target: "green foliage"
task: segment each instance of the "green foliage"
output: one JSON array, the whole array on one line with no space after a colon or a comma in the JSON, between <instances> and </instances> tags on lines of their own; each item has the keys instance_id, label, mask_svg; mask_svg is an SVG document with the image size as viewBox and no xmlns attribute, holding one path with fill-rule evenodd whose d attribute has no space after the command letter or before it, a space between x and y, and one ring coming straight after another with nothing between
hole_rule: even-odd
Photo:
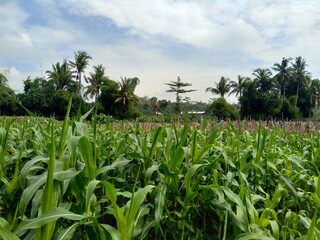
<instances>
[{"instance_id":1,"label":"green foliage","mask_svg":"<svg viewBox=\"0 0 320 240\"><path fill-rule=\"evenodd\" d=\"M85 78L86 82L90 84L86 87L86 91L84 92L84 96L90 96L90 98L94 98L96 102L99 97L101 92L101 89L105 84L106 86L108 79L109 81L108 77L105 76L105 68L101 65L96 65L98 66L94 66L94 73L90 73L90 76L87 78Z\"/></svg>"},{"instance_id":2,"label":"green foliage","mask_svg":"<svg viewBox=\"0 0 320 240\"><path fill-rule=\"evenodd\" d=\"M280 114L279 118L287 119L288 120L292 120L301 118L301 116L300 112L298 108L294 106L294 103L292 103L293 101L290 102L288 99L284 99L282 103L281 110L280 108L279 114Z\"/></svg>"},{"instance_id":3,"label":"green foliage","mask_svg":"<svg viewBox=\"0 0 320 240\"><path fill-rule=\"evenodd\" d=\"M73 61L69 61L69 65L75 70L72 72L76 74L72 77L74 77L78 83L78 85L76 88L76 92L82 94L82 84L81 79L82 81L82 75L84 74L85 70L85 69L89 64L89 60L92 59L91 56L88 55L87 52L83 51L78 51L74 53L75 56L75 60Z\"/></svg>"},{"instance_id":4,"label":"green foliage","mask_svg":"<svg viewBox=\"0 0 320 240\"><path fill-rule=\"evenodd\" d=\"M16 103L16 96L13 90L10 88L4 85L0 85L0 115L11 116L17 114L18 108L17 104Z\"/></svg>"},{"instance_id":5,"label":"green foliage","mask_svg":"<svg viewBox=\"0 0 320 240\"><path fill-rule=\"evenodd\" d=\"M229 83L230 79L222 76L219 82L215 84L215 87L208 87L206 90L206 92L210 92L214 94L220 95L223 99L225 97L223 96L229 92L231 88L231 84ZM234 83L233 86L235 86Z\"/></svg>"},{"instance_id":6,"label":"green foliage","mask_svg":"<svg viewBox=\"0 0 320 240\"><path fill-rule=\"evenodd\" d=\"M139 83L139 78L121 78L121 82L116 82L112 80L107 80L101 88L101 94L98 100L102 108L103 113L114 117L118 119L134 119L140 116L142 114L136 106L139 100L137 96L134 93L136 87Z\"/></svg>"},{"instance_id":7,"label":"green foliage","mask_svg":"<svg viewBox=\"0 0 320 240\"><path fill-rule=\"evenodd\" d=\"M230 120L238 119L239 117L236 112L232 105L229 104L225 99L221 97L213 101L213 102L210 107L210 109L213 115L217 117L219 119L232 119Z\"/></svg>"},{"instance_id":8,"label":"green foliage","mask_svg":"<svg viewBox=\"0 0 320 240\"><path fill-rule=\"evenodd\" d=\"M268 78L268 74L261 72L261 76L250 82L248 82L247 87L243 90L243 95L240 99L241 107L240 113L242 118L247 117L259 120L260 119L274 118L278 116L281 101L279 94L275 89L273 80L270 78Z\"/></svg>"},{"instance_id":9,"label":"green foliage","mask_svg":"<svg viewBox=\"0 0 320 240\"><path fill-rule=\"evenodd\" d=\"M164 84L167 85L171 88L166 92L172 92L176 94L176 98L175 113L178 114L181 112L180 104L181 100L181 96L179 95L184 94L190 92L196 91L197 90L185 89L185 88L193 85L189 83L182 82L179 76L178 75L177 81L171 81L167 83Z\"/></svg>"},{"instance_id":10,"label":"green foliage","mask_svg":"<svg viewBox=\"0 0 320 240\"><path fill-rule=\"evenodd\" d=\"M145 132L138 123L134 125L118 125L119 131L107 124L99 127L94 116L92 123L84 123L87 114L70 120L69 116L70 102L63 125L47 118L42 122L26 119L22 122L4 121L0 131L0 214L0 236L4 239L193 239L319 239L319 212L317 207L320 203L319 172L317 167L319 163L320 134L312 132L303 136L277 128L268 129L262 126L257 130L242 130L230 124L218 124L205 129L186 125L169 127L154 127L151 131Z\"/></svg>"}]
</instances>

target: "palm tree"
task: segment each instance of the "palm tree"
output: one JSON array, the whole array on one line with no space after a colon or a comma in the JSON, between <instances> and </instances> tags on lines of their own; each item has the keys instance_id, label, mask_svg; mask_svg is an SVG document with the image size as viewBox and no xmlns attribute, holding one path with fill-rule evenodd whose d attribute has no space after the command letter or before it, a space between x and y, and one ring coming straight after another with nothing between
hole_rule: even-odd
<instances>
[{"instance_id":1,"label":"palm tree","mask_svg":"<svg viewBox=\"0 0 320 240\"><path fill-rule=\"evenodd\" d=\"M239 98L241 98L243 89L250 80L250 78L249 77L245 77L240 75L238 75L238 81L232 81L229 83L231 91L230 90L229 97L232 94L236 94L237 97L239 94Z\"/></svg>"},{"instance_id":2,"label":"palm tree","mask_svg":"<svg viewBox=\"0 0 320 240\"><path fill-rule=\"evenodd\" d=\"M281 95L283 96L283 100L286 96L285 93L286 83L290 80L290 76L292 68L289 66L289 62L293 59L291 58L282 58L282 60L281 64L277 63L275 63L273 68L272 69L278 73L275 76L280 86Z\"/></svg>"},{"instance_id":3,"label":"palm tree","mask_svg":"<svg viewBox=\"0 0 320 240\"><path fill-rule=\"evenodd\" d=\"M253 74L255 77L256 82L257 80L259 90L260 90L263 92L268 92L274 89L275 89L275 85L273 79L271 78L272 74L270 70L270 69L267 68L263 69L259 68L254 70Z\"/></svg>"},{"instance_id":4,"label":"palm tree","mask_svg":"<svg viewBox=\"0 0 320 240\"><path fill-rule=\"evenodd\" d=\"M121 103L122 105L122 110L123 110L125 106L132 102L136 102L136 104L139 100L137 96L134 93L136 87L140 82L140 81L137 77L133 78L122 78L121 76L121 81L118 82L119 86L119 92L115 94L116 100L115 98L115 103Z\"/></svg>"},{"instance_id":5,"label":"palm tree","mask_svg":"<svg viewBox=\"0 0 320 240\"><path fill-rule=\"evenodd\" d=\"M7 78L4 73L0 73L0 86L7 86L8 79Z\"/></svg>"},{"instance_id":6,"label":"palm tree","mask_svg":"<svg viewBox=\"0 0 320 240\"><path fill-rule=\"evenodd\" d=\"M85 69L89 64L89 59L93 59L86 53L88 52L83 51L79 51L75 52L75 61L69 61L70 66L75 69L72 73L76 73L76 81L78 81L79 86L78 90L80 94L81 94L82 83L81 85L82 74L84 73Z\"/></svg>"},{"instance_id":7,"label":"palm tree","mask_svg":"<svg viewBox=\"0 0 320 240\"><path fill-rule=\"evenodd\" d=\"M204 91L209 92L210 92L214 94L220 95L223 99L224 97L224 95L228 93L230 90L231 86L228 82L231 80L228 78L226 78L222 76L219 82L217 83L215 83L215 87L209 87Z\"/></svg>"},{"instance_id":8,"label":"palm tree","mask_svg":"<svg viewBox=\"0 0 320 240\"><path fill-rule=\"evenodd\" d=\"M90 76L87 78L85 77L86 82L90 84L91 85L86 86L85 89L84 96L88 96L89 94L90 98L93 98L94 96L95 102L96 102L100 95L102 86L106 85L106 82L110 79L106 76L105 75L105 67L104 67L100 64L101 65L94 66L94 73L90 72Z\"/></svg>"},{"instance_id":9,"label":"palm tree","mask_svg":"<svg viewBox=\"0 0 320 240\"><path fill-rule=\"evenodd\" d=\"M292 63L292 67L293 77L297 84L296 97L296 101L295 106L297 106L297 104L299 92L301 86L306 83L307 77L309 74L306 70L306 66L307 66L306 62L307 61L300 56L298 58L297 56L294 63Z\"/></svg>"},{"instance_id":10,"label":"palm tree","mask_svg":"<svg viewBox=\"0 0 320 240\"><path fill-rule=\"evenodd\" d=\"M318 79L313 79L311 82L310 86L311 94L311 100L312 106L313 106L317 109L319 108L320 98L320 80Z\"/></svg>"},{"instance_id":11,"label":"palm tree","mask_svg":"<svg viewBox=\"0 0 320 240\"><path fill-rule=\"evenodd\" d=\"M64 61L61 65L60 62L58 62L54 65L53 63L52 66L52 71L46 71L47 75L48 73L48 78L54 82L57 90L61 89L62 90L66 90L70 85L71 87L72 79L72 74L70 70L66 60L64 60Z\"/></svg>"}]
</instances>

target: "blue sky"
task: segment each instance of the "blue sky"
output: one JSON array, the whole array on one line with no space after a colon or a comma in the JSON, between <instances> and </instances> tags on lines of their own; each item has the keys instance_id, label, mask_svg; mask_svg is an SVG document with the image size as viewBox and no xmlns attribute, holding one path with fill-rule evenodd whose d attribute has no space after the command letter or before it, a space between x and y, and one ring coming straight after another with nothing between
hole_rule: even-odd
<instances>
[{"instance_id":1,"label":"blue sky","mask_svg":"<svg viewBox=\"0 0 320 240\"><path fill-rule=\"evenodd\" d=\"M51 70L51 65L64 59L73 60L74 52L80 50L87 51L92 57L87 73L97 64L103 64L106 68L106 74L112 79L117 81L122 77L139 77L141 82L136 91L139 96L154 96L160 99L175 99L174 94L165 92L167 88L164 82L175 81L179 75L183 81L192 83L192 88L199 90L188 94L191 100L207 102L213 95L204 92L206 88L215 84L223 76L236 81L238 75L252 76L252 71L257 68L271 68L276 61L280 64L282 57L304 57L308 64L308 71L312 73L313 78L320 78L320 16L319 12L320 2L316 0L254 0L115 0L0 0L0 69L10 69L9 84L15 91L23 91L23 81L28 77L45 76L45 70ZM231 96L230 101L236 101Z\"/></svg>"}]
</instances>

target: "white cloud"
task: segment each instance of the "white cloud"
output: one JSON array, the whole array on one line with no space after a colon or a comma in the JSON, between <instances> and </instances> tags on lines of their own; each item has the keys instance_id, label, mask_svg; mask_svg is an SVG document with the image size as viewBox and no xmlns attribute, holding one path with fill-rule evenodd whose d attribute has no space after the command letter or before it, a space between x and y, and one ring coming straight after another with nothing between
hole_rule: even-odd
<instances>
[{"instance_id":1,"label":"white cloud","mask_svg":"<svg viewBox=\"0 0 320 240\"><path fill-rule=\"evenodd\" d=\"M230 8L230 5L223 2L215 2L211 3L204 1L180 1L164 0L142 1L144 0L131 1L127 0L119 1L112 0L107 2L99 0L87 1L77 1L76 8L70 8L70 5L74 6L75 0L66 1L67 10L80 15L101 16L109 18L120 27L125 27L131 29L133 33L141 35L145 34L166 36L175 39L180 42L189 44L200 47L204 47L212 49L220 47L223 44L228 43L227 47L232 47L234 43L230 43L230 39L234 39L234 33L239 34L242 30L241 38L246 40L245 45L257 44L263 48L263 41L253 26L251 26L237 17L240 11L232 11L230 16L228 10L237 8ZM241 47L245 42L241 42ZM250 34L246 37L246 33ZM246 50L246 46L242 46Z\"/></svg>"},{"instance_id":2,"label":"white cloud","mask_svg":"<svg viewBox=\"0 0 320 240\"><path fill-rule=\"evenodd\" d=\"M9 68L0 66L0 72L4 72L8 80L8 84L14 91L19 92L23 91L23 80L24 74L19 71L14 67Z\"/></svg>"},{"instance_id":3,"label":"white cloud","mask_svg":"<svg viewBox=\"0 0 320 240\"><path fill-rule=\"evenodd\" d=\"M51 69L51 64L64 60L73 58L73 51L86 50L93 58L92 64L104 64L108 75L117 81L122 77L138 76L141 80L136 92L141 96L145 95L174 100L173 94L165 93L166 87L163 83L176 80L179 75L183 81L192 83L197 92L189 93L192 100L207 100L213 96L204 93L205 87L212 86L222 75L235 80L238 74L250 76L253 69L259 67L270 67L284 57L304 56L309 64L309 70L316 77L320 78L320 64L318 42L320 38L320 14L318 14L318 0L307 0L302 2L297 0L285 1L259 0L255 1L243 0L228 0L224 1L210 0L138 0L134 1L128 0L31 0L38 2L47 11L42 11L47 20L47 24L25 24L31 15L18 4L20 0L0 2L0 54L0 65L17 70L10 80L14 89L22 89L22 81L29 76L34 77L44 74L46 70ZM120 39L103 43L96 41L97 36L88 34L69 17L65 17L65 10L85 20L91 21L93 16L109 19L124 32ZM28 64L29 70L22 69L21 61ZM107 38L113 38L112 33L106 28ZM179 47L176 52L173 46Z\"/></svg>"}]
</instances>

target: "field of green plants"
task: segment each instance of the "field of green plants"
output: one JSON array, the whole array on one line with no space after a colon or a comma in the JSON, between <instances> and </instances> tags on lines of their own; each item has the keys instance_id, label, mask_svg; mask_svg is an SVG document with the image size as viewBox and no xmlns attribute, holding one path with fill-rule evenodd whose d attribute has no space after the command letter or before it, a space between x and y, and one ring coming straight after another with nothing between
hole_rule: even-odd
<instances>
[{"instance_id":1,"label":"field of green plants","mask_svg":"<svg viewBox=\"0 0 320 240\"><path fill-rule=\"evenodd\" d=\"M53 119L28 118L24 119L0 119L0 238L5 240L26 239L42 240L47 239L124 239L236 239L240 240L259 239L320 239L319 223L320 189L319 167L320 159L320 136L318 132L310 132L303 135L293 131L284 132L278 127L270 128L263 126L251 131L232 124L217 124L211 127L184 124L180 126L158 126L146 132L138 123L126 127L119 125L116 130L110 124L102 125L97 124L95 119L86 122L85 116L71 118L67 117L63 122L58 122Z\"/></svg>"}]
</instances>

